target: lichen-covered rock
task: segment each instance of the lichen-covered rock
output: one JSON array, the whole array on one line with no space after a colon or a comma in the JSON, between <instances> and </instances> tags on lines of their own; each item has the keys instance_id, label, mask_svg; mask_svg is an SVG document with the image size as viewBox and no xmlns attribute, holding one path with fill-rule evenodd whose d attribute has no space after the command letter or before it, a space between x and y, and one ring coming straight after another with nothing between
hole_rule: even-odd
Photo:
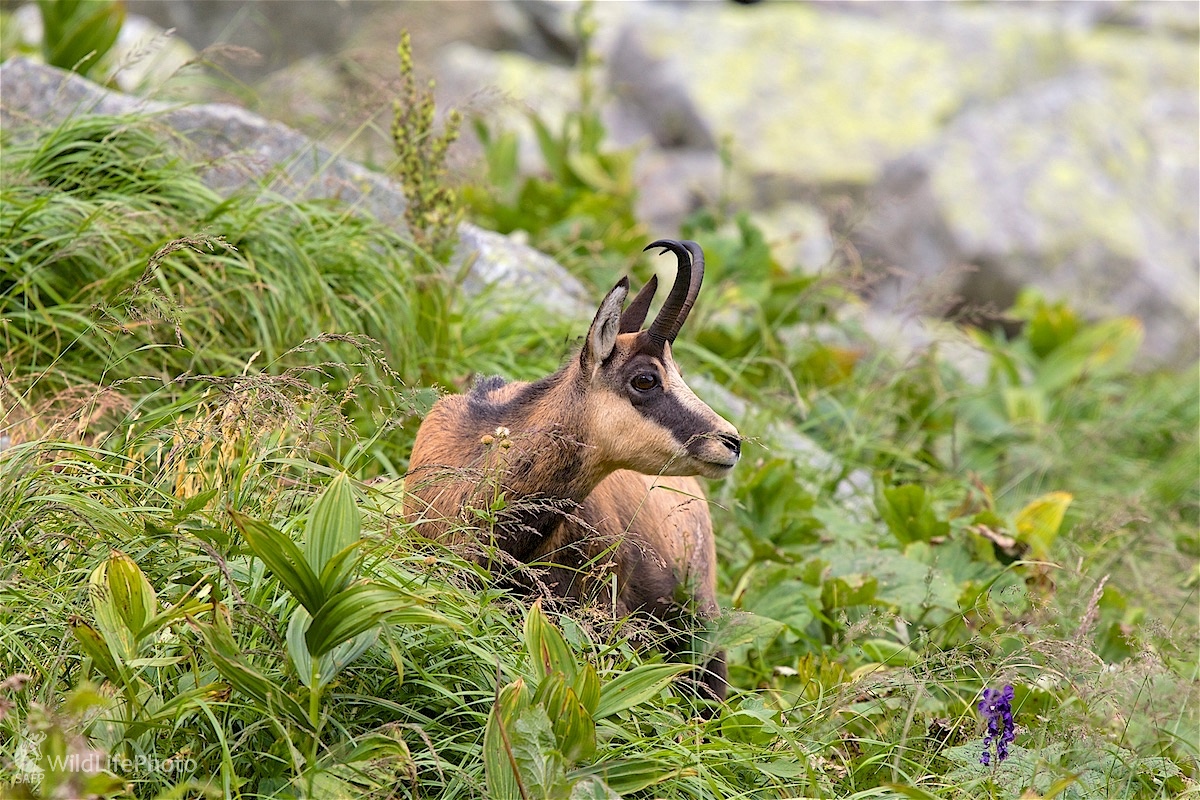
<instances>
[{"instance_id":1,"label":"lichen-covered rock","mask_svg":"<svg viewBox=\"0 0 1200 800\"><path fill-rule=\"evenodd\" d=\"M219 193L228 193L247 184L261 181L272 191L293 199L338 198L361 208L386 224L403 229L406 202L401 188L382 175L340 156L288 127L228 104L180 105L160 103L110 91L73 74L20 58L0 63L0 124L9 132L28 126L52 124L74 114L151 114L182 137L207 166L201 177ZM529 247L463 223L454 267L469 263L467 287L476 290L499 281L516 286L537 287L537 291L524 291L523 300L552 308L561 313L584 313L581 284L553 261Z\"/></svg>"},{"instance_id":2,"label":"lichen-covered rock","mask_svg":"<svg viewBox=\"0 0 1200 800\"><path fill-rule=\"evenodd\" d=\"M601 4L596 8L603 27L617 30L606 52L615 53L611 67L619 93L627 93L650 114L663 114L649 124L658 131L682 130L702 126L696 134L714 142L732 136L737 167L756 179L784 177L796 186L829 183L869 184L883 162L936 137L943 118L964 102L959 70L944 43L854 15L831 15L807 5L786 3L751 6L703 4ZM657 92L669 99L660 106L644 98L638 83L660 86ZM627 60L636 64L632 72L622 66Z\"/></svg>"},{"instance_id":3,"label":"lichen-covered rock","mask_svg":"<svg viewBox=\"0 0 1200 800\"><path fill-rule=\"evenodd\" d=\"M1197 105L1195 94L1174 89L1140 90L1092 71L1059 78L962 116L934 143L890 164L873 194L872 209L860 230L864 248L905 275L880 296L884 303L895 307L916 296L930 313L953 301L1004 308L1022 287L1033 286L1097 314L1131 314L1146 325L1146 352L1157 362L1196 357L1200 260L1198 256Z\"/></svg>"}]
</instances>

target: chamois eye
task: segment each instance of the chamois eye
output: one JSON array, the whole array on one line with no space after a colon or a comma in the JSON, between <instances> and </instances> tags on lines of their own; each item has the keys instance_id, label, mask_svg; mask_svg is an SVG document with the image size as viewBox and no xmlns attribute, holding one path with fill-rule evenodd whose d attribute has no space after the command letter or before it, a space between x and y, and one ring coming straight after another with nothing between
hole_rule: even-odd
<instances>
[{"instance_id":1,"label":"chamois eye","mask_svg":"<svg viewBox=\"0 0 1200 800\"><path fill-rule=\"evenodd\" d=\"M630 382L631 386L636 390L643 392L649 391L658 385L658 377L653 373L641 373L632 378Z\"/></svg>"}]
</instances>

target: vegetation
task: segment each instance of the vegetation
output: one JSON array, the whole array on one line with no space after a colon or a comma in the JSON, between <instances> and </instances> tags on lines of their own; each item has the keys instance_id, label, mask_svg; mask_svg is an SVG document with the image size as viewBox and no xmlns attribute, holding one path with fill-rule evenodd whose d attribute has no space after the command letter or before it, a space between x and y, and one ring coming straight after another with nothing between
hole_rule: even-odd
<instances>
[{"instance_id":1,"label":"vegetation","mask_svg":"<svg viewBox=\"0 0 1200 800\"><path fill-rule=\"evenodd\" d=\"M294 202L253 186L225 199L206 189L152 119L88 116L3 142L0 187L0 781L8 797L785 798L1200 797L1198 620L1200 374L1196 370L1150 373L1132 370L1141 332L1133 319L1089 321L1068 307L1027 294L1010 313L1020 333L967 332L987 366L975 376L937 349L903 360L856 329L853 297L835 280L805 275L777 262L752 219L700 213L685 232L706 248L709 278L676 354L698 391L754 438L732 478L711 486L724 613L708 644L728 649L733 692L711 718L671 685L680 668L630 644L637 621L508 592L454 552L415 537L398 514L403 472L417 422L437 390L463 386L477 373L529 379L550 372L587 320L542 319L462 293L440 255L334 201ZM599 296L615 270L629 270L630 184L595 180L595 164L618 176L586 106L562 137L542 135L543 151L563 154L548 177L470 188L466 194L556 251ZM1015 738L983 764L984 740L1007 730L995 720L1015 722ZM543 210L553 200L587 223L566 229ZM488 137L489 163L506 163L507 134ZM980 708L1009 685L1012 709Z\"/></svg>"}]
</instances>

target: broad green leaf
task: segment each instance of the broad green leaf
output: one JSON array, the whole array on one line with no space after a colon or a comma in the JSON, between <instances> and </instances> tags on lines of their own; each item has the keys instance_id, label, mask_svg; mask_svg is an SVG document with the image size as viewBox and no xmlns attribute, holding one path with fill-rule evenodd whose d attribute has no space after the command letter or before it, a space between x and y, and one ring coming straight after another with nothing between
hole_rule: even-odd
<instances>
[{"instance_id":1,"label":"broad green leaf","mask_svg":"<svg viewBox=\"0 0 1200 800\"><path fill-rule=\"evenodd\" d=\"M361 539L352 543L329 559L325 564L319 576L319 581L327 597L346 588L350 581L358 564L359 558L358 548L364 543Z\"/></svg>"},{"instance_id":2,"label":"broad green leaf","mask_svg":"<svg viewBox=\"0 0 1200 800\"><path fill-rule=\"evenodd\" d=\"M369 583L353 586L337 594L314 616L305 635L309 654L314 657L318 657L375 626L385 619L399 624L448 625L453 624L443 616L419 605L420 599L406 592L379 583Z\"/></svg>"},{"instance_id":3,"label":"broad green leaf","mask_svg":"<svg viewBox=\"0 0 1200 800\"><path fill-rule=\"evenodd\" d=\"M327 596L345 587L349 581L356 563L346 554L348 547L353 554L353 547L361 540L361 514L355 502L353 490L347 475L341 472L328 486L314 505L309 517L305 545L305 557L313 572L319 576L322 587Z\"/></svg>"},{"instance_id":4,"label":"broad green leaf","mask_svg":"<svg viewBox=\"0 0 1200 800\"><path fill-rule=\"evenodd\" d=\"M551 673L539 681L533 696L532 703L546 708L551 715L555 715L562 706L567 689L565 678L562 673L557 671Z\"/></svg>"},{"instance_id":5,"label":"broad green leaf","mask_svg":"<svg viewBox=\"0 0 1200 800\"><path fill-rule=\"evenodd\" d=\"M591 664L585 663L579 670L575 680L573 688L582 706L590 716L594 714L599 702L601 688L598 676Z\"/></svg>"},{"instance_id":6,"label":"broad green leaf","mask_svg":"<svg viewBox=\"0 0 1200 800\"><path fill-rule=\"evenodd\" d=\"M568 765L592 759L596 749L596 726L592 717L580 702L573 689L566 687L561 704L558 708L546 707L553 716L553 729L558 747Z\"/></svg>"},{"instance_id":7,"label":"broad green leaf","mask_svg":"<svg viewBox=\"0 0 1200 800\"><path fill-rule=\"evenodd\" d=\"M591 154L579 152L572 152L567 154L566 162L580 182L585 184L593 190L604 192L614 192L618 190L617 184L605 170L598 158Z\"/></svg>"},{"instance_id":8,"label":"broad green leaf","mask_svg":"<svg viewBox=\"0 0 1200 800\"><path fill-rule=\"evenodd\" d=\"M544 614L539 600L533 604L527 613L524 628L526 644L532 663L534 673L539 681L554 672L561 672L569 684L574 680L577 670L577 666L572 653L562 636Z\"/></svg>"},{"instance_id":9,"label":"broad green leaf","mask_svg":"<svg viewBox=\"0 0 1200 800\"><path fill-rule=\"evenodd\" d=\"M1015 424L1036 425L1044 424L1048 418L1049 412L1049 403L1044 391L1036 387L1019 387L1004 387L1001 392L1003 402L1005 417L1008 421Z\"/></svg>"},{"instance_id":10,"label":"broad green leaf","mask_svg":"<svg viewBox=\"0 0 1200 800\"><path fill-rule=\"evenodd\" d=\"M831 577L823 583L821 592L822 608L828 610L869 604L877 600L879 581L874 575L851 574L850 575Z\"/></svg>"},{"instance_id":11,"label":"broad green leaf","mask_svg":"<svg viewBox=\"0 0 1200 800\"><path fill-rule=\"evenodd\" d=\"M125 18L124 3L108 1L71 2L67 0L38 0L43 26L43 54L47 63L85 75L109 52L117 40Z\"/></svg>"},{"instance_id":12,"label":"broad green leaf","mask_svg":"<svg viewBox=\"0 0 1200 800\"><path fill-rule=\"evenodd\" d=\"M218 491L216 488L200 492L187 499L175 514L176 519L181 520L204 508L212 498L217 495Z\"/></svg>"},{"instance_id":13,"label":"broad green leaf","mask_svg":"<svg viewBox=\"0 0 1200 800\"><path fill-rule=\"evenodd\" d=\"M343 642L317 659L316 683L314 687L313 662L305 640L305 634L312 618L302 606L297 606L290 619L286 634L286 639L289 655L303 684L311 690L319 690L330 683L338 674L378 640L379 628L370 629L347 641Z\"/></svg>"},{"instance_id":14,"label":"broad green leaf","mask_svg":"<svg viewBox=\"0 0 1200 800\"><path fill-rule=\"evenodd\" d=\"M89 593L98 627L110 647L115 647L114 654L120 661L128 661L136 656L139 644L138 634L157 611L157 599L154 591L136 563L120 551L113 551L108 559L93 570L89 579Z\"/></svg>"},{"instance_id":15,"label":"broad green leaf","mask_svg":"<svg viewBox=\"0 0 1200 800\"><path fill-rule=\"evenodd\" d=\"M1028 320L1024 334L1034 354L1040 358L1044 358L1059 347L1070 341L1078 332L1081 326L1079 318L1067 304L1062 302L1048 303L1042 298L1023 294L1018 300L1017 312L1023 311Z\"/></svg>"},{"instance_id":16,"label":"broad green leaf","mask_svg":"<svg viewBox=\"0 0 1200 800\"><path fill-rule=\"evenodd\" d=\"M1142 324L1136 318L1122 317L1103 321L1087 327L1048 355L1038 369L1036 383L1044 392L1052 393L1081 378L1110 376L1128 369L1136 356L1144 336Z\"/></svg>"},{"instance_id":17,"label":"broad green leaf","mask_svg":"<svg viewBox=\"0 0 1200 800\"><path fill-rule=\"evenodd\" d=\"M741 709L724 714L721 720L721 732L724 737L732 741L765 746L777 738L777 726L774 721L772 712L761 709Z\"/></svg>"},{"instance_id":18,"label":"broad green leaf","mask_svg":"<svg viewBox=\"0 0 1200 800\"><path fill-rule=\"evenodd\" d=\"M1058 534L1067 509L1073 500L1073 495L1059 491L1049 493L1036 499L1023 508L1016 516L1017 539L1029 546L1031 559L1039 560L1049 559L1051 548Z\"/></svg>"},{"instance_id":19,"label":"broad green leaf","mask_svg":"<svg viewBox=\"0 0 1200 800\"><path fill-rule=\"evenodd\" d=\"M325 594L317 575L309 565L300 549L289 537L268 524L260 522L231 509L230 515L251 549L266 565L271 572L298 601L315 616L325 603Z\"/></svg>"},{"instance_id":20,"label":"broad green leaf","mask_svg":"<svg viewBox=\"0 0 1200 800\"><path fill-rule=\"evenodd\" d=\"M499 691L486 725L484 737L484 762L487 797L497 800L522 800L519 772L508 729L530 704L523 680L519 679Z\"/></svg>"},{"instance_id":21,"label":"broad green leaf","mask_svg":"<svg viewBox=\"0 0 1200 800\"><path fill-rule=\"evenodd\" d=\"M543 706L531 705L520 713L512 724L506 727L514 755L527 796L547 800L568 800L570 790L562 755L558 750L551 723Z\"/></svg>"},{"instance_id":22,"label":"broad green leaf","mask_svg":"<svg viewBox=\"0 0 1200 800\"><path fill-rule=\"evenodd\" d=\"M587 776L575 783L572 788L569 800L621 800L620 796L600 778L595 776Z\"/></svg>"},{"instance_id":23,"label":"broad green leaf","mask_svg":"<svg viewBox=\"0 0 1200 800\"><path fill-rule=\"evenodd\" d=\"M665 768L663 761L650 759L619 759L576 769L567 774L575 780L595 776L599 777L614 791L622 795L641 791L649 787L678 777L682 771L678 768Z\"/></svg>"},{"instance_id":24,"label":"broad green leaf","mask_svg":"<svg viewBox=\"0 0 1200 800\"><path fill-rule=\"evenodd\" d=\"M929 541L936 536L945 536L949 531L949 524L938 519L923 487L916 483L883 489L879 510L884 521L900 543L906 545L916 541Z\"/></svg>"},{"instance_id":25,"label":"broad green leaf","mask_svg":"<svg viewBox=\"0 0 1200 800\"><path fill-rule=\"evenodd\" d=\"M120 662L99 631L89 625L78 617L72 617L69 621L69 626L72 634L80 644L85 654L92 658L95 665L109 680L118 685L123 685L124 679Z\"/></svg>"},{"instance_id":26,"label":"broad green leaf","mask_svg":"<svg viewBox=\"0 0 1200 800\"><path fill-rule=\"evenodd\" d=\"M237 690L257 702L261 711L268 713L281 713L294 724L312 732L312 724L304 708L280 686L247 664L247 659L238 649L229 632L219 625L202 625L195 627L207 645L207 654L220 674Z\"/></svg>"},{"instance_id":27,"label":"broad green leaf","mask_svg":"<svg viewBox=\"0 0 1200 800\"><path fill-rule=\"evenodd\" d=\"M870 639L859 643L865 655L874 662L888 666L902 667L916 665L920 660L920 655L900 643L885 639Z\"/></svg>"},{"instance_id":28,"label":"broad green leaf","mask_svg":"<svg viewBox=\"0 0 1200 800\"><path fill-rule=\"evenodd\" d=\"M566 182L566 154L546 125L537 114L532 113L528 115L538 141L540 150L548 169L558 183L562 184Z\"/></svg>"},{"instance_id":29,"label":"broad green leaf","mask_svg":"<svg viewBox=\"0 0 1200 800\"><path fill-rule=\"evenodd\" d=\"M624 673L602 686L599 702L593 716L595 720L600 720L635 706L656 696L678 676L690 670L690 665L670 664L652 664L637 667Z\"/></svg>"}]
</instances>

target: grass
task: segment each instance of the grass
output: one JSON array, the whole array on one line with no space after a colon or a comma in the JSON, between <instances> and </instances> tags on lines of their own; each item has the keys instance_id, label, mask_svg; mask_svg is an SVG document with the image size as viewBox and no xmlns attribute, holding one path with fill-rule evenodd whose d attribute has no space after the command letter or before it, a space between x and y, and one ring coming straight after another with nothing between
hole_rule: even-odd
<instances>
[{"instance_id":1,"label":"grass","mask_svg":"<svg viewBox=\"0 0 1200 800\"><path fill-rule=\"evenodd\" d=\"M712 486L724 615L712 636L730 652L732 697L711 719L669 686L674 668L628 644L631 622L506 592L453 552L416 538L398 515L398 488L419 417L439 389L461 387L476 373L529 379L551 371L578 330L466 296L414 242L335 202L292 202L251 187L225 200L206 190L152 119L85 117L4 144L0 198L0 432L11 444L0 453L0 784L12 796L215 797L631 797L693 798L874 797L1174 797L1197 794L1197 663L1198 371L1133 372L1138 330L1130 320L1086 322L1070 309L1029 296L1011 313L1026 322L1019 336L973 332L991 367L979 384L934 351L904 364L839 319L848 294L830 281L795 277L773 261L750 218L732 226L701 217L688 232L711 254L710 278L678 352L686 372L726 386L752 405L734 422L757 439L730 480ZM979 693L1013 684L1017 738L1007 762L983 768ZM826 457L779 444L803 433ZM576 243L571 252L603 252L601 240Z\"/></svg>"}]
</instances>

